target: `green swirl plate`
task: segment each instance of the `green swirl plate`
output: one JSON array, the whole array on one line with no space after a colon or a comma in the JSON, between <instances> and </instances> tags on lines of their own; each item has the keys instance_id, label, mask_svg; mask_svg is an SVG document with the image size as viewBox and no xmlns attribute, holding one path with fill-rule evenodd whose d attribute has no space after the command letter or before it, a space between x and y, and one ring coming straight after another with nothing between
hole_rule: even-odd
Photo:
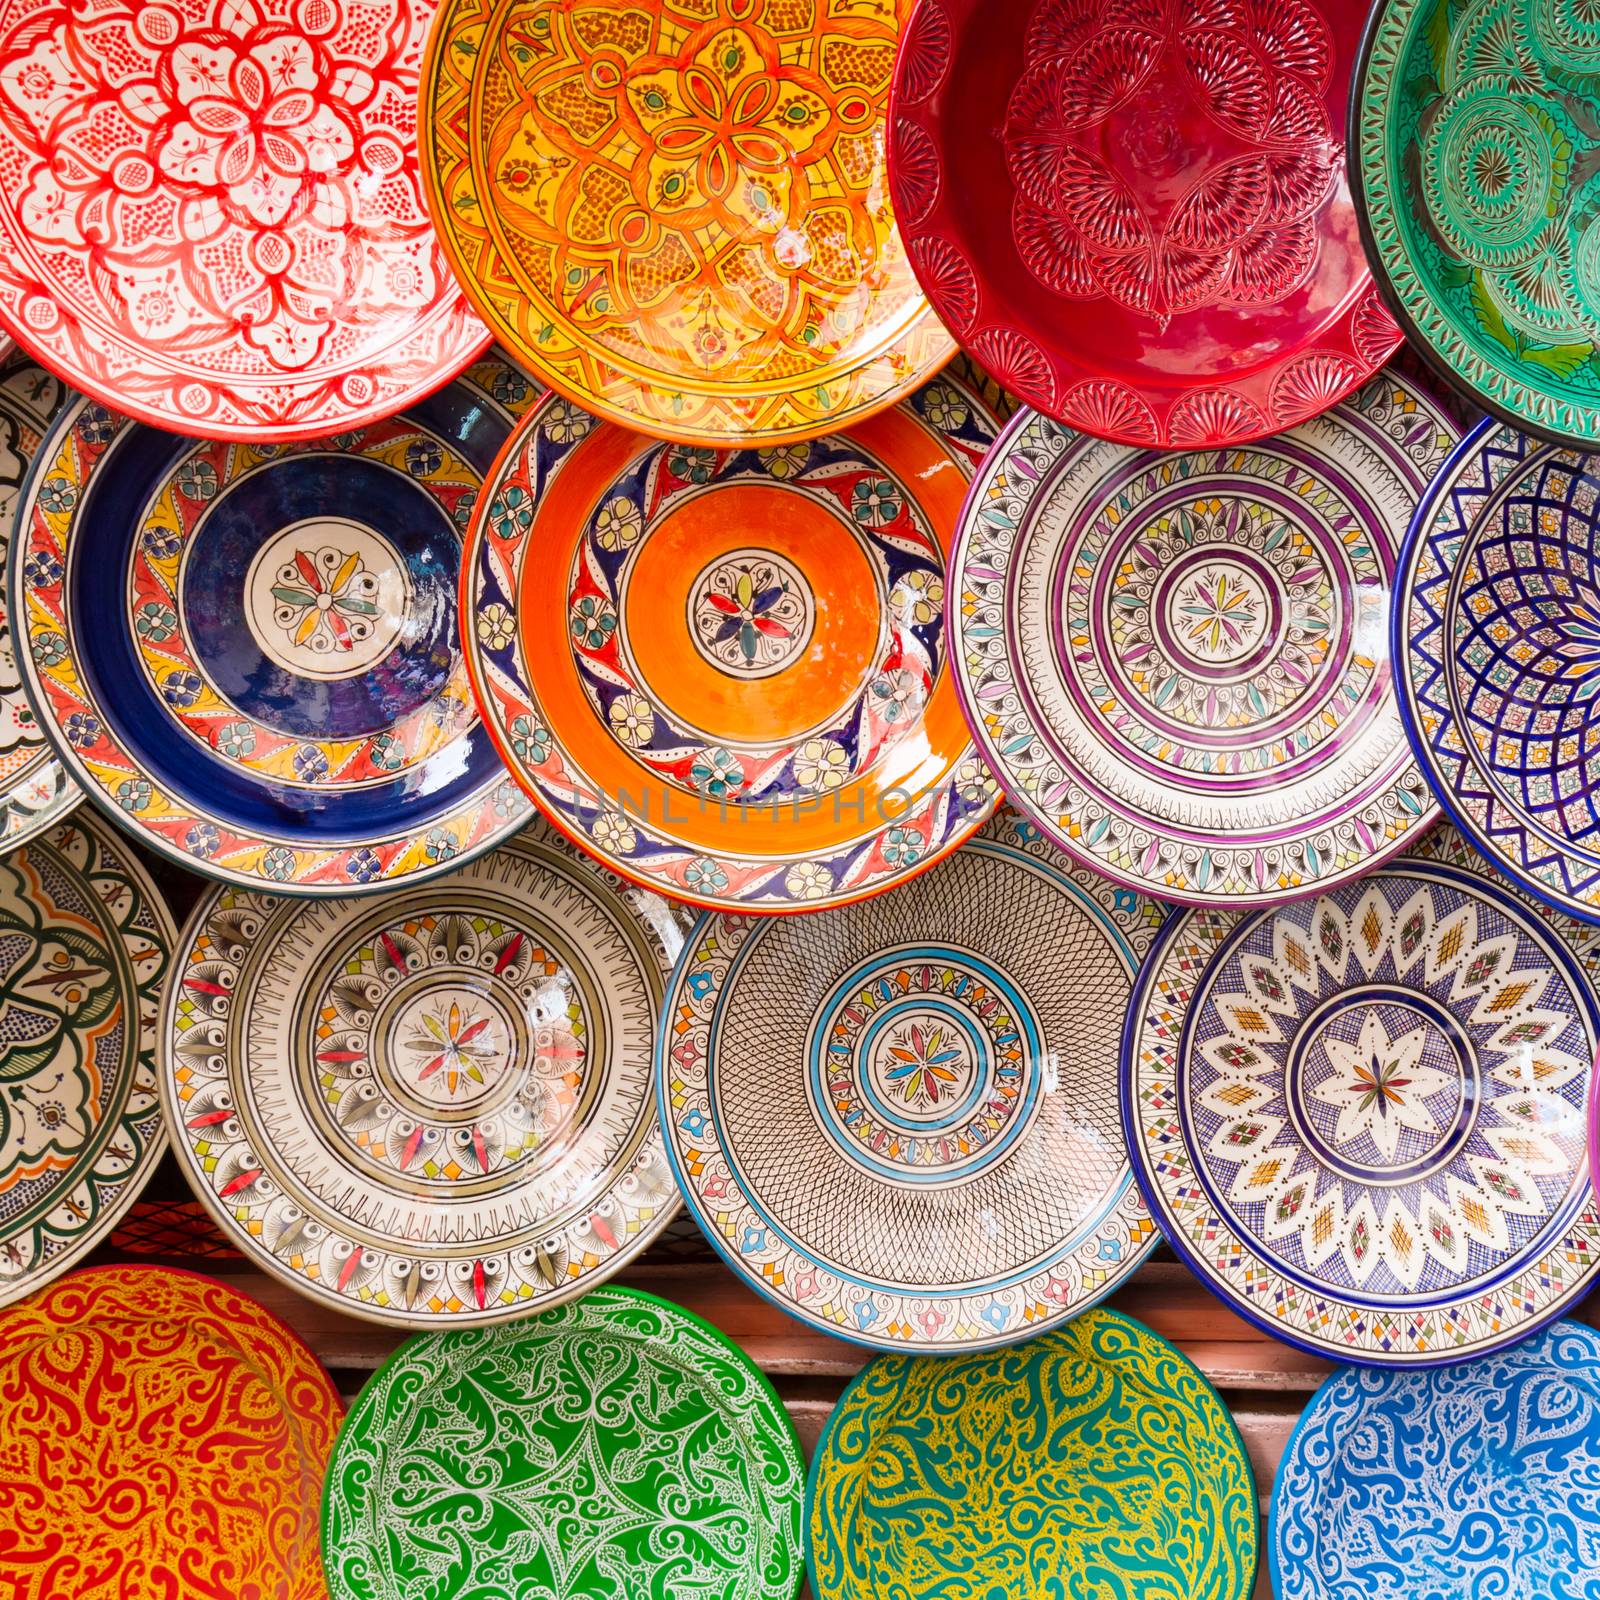
<instances>
[{"instance_id":1,"label":"green swirl plate","mask_svg":"<svg viewBox=\"0 0 1600 1600\"><path fill-rule=\"evenodd\" d=\"M1349 166L1367 253L1375 275L1404 329L1433 364L1506 420L1562 441L1591 445L1600 435L1600 12L1587 0L1381 0L1372 16L1355 81Z\"/></svg>"},{"instance_id":2,"label":"green swirl plate","mask_svg":"<svg viewBox=\"0 0 1600 1600\"><path fill-rule=\"evenodd\" d=\"M820 1600L1055 1600L1245 1600L1255 1584L1259 1541L1256 1491L1238 1430L1209 1383L1187 1357L1132 1318L1095 1308L1048 1335L997 1353L953 1358L883 1356L871 1363L846 1390L816 1451L807 1493L813 1591Z\"/></svg>"},{"instance_id":3,"label":"green swirl plate","mask_svg":"<svg viewBox=\"0 0 1600 1600\"><path fill-rule=\"evenodd\" d=\"M726 1337L678 1307L636 1290L606 1287L518 1323L420 1335L402 1346L367 1383L350 1411L329 1467L322 1519L324 1569L331 1600L790 1600L801 1584L801 1457L793 1426L764 1376Z\"/></svg>"}]
</instances>

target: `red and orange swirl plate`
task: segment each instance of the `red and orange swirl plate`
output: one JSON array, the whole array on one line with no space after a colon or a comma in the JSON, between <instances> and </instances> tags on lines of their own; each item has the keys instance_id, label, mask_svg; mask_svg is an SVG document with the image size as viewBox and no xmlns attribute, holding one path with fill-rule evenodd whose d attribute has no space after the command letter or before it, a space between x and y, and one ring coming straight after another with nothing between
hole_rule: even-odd
<instances>
[{"instance_id":1,"label":"red and orange swirl plate","mask_svg":"<svg viewBox=\"0 0 1600 1600\"><path fill-rule=\"evenodd\" d=\"M76 1273L0 1314L0 1571L10 1600L326 1600L320 1557L320 1494L343 1409L331 1382L301 1340L264 1308L226 1286L190 1273L147 1267L103 1267Z\"/></svg>"}]
</instances>

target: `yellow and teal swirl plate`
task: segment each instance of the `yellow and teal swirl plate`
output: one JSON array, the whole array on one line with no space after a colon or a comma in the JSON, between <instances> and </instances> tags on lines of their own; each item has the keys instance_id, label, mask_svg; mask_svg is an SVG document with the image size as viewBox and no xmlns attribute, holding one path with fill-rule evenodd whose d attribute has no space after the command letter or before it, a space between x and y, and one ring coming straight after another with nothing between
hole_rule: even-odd
<instances>
[{"instance_id":1,"label":"yellow and teal swirl plate","mask_svg":"<svg viewBox=\"0 0 1600 1600\"><path fill-rule=\"evenodd\" d=\"M811 1585L817 1600L1025 1600L1246 1600L1255 1585L1259 1543L1257 1496L1237 1427L1209 1383L1186 1356L1138 1322L1116 1312L1092 1309L1049 1335L997 1352L956 1358L883 1356L866 1367L845 1392L817 1448L807 1489Z\"/></svg>"}]
</instances>

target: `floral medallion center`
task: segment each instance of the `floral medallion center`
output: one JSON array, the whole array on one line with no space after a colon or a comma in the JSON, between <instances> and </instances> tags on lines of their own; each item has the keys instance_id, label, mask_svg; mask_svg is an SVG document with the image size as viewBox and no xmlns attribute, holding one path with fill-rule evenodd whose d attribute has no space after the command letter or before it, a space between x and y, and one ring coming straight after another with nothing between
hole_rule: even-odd
<instances>
[{"instance_id":1,"label":"floral medallion center","mask_svg":"<svg viewBox=\"0 0 1600 1600\"><path fill-rule=\"evenodd\" d=\"M1273 614L1259 576L1237 561L1207 560L1189 571L1168 589L1166 628L1183 652L1200 663L1229 664L1250 655L1261 643Z\"/></svg>"},{"instance_id":2,"label":"floral medallion center","mask_svg":"<svg viewBox=\"0 0 1600 1600\"><path fill-rule=\"evenodd\" d=\"M393 1058L409 1089L419 1100L454 1109L483 1099L491 1094L511 1066L515 1029L497 999L480 991L448 985L419 992L395 1016L392 1023Z\"/></svg>"},{"instance_id":3,"label":"floral medallion center","mask_svg":"<svg viewBox=\"0 0 1600 1600\"><path fill-rule=\"evenodd\" d=\"M691 639L698 653L718 669L738 678L761 678L780 672L804 656L815 625L815 605L810 585L795 564L775 553L749 549L736 551L709 564L694 581L688 598L688 622Z\"/></svg>"},{"instance_id":4,"label":"floral medallion center","mask_svg":"<svg viewBox=\"0 0 1600 1600\"><path fill-rule=\"evenodd\" d=\"M349 678L366 671L383 659L402 637L411 603L411 587L404 562L386 538L373 529L342 517L315 517L291 524L261 546L246 577L245 617L256 643L271 660L297 676L325 679Z\"/></svg>"},{"instance_id":5,"label":"floral medallion center","mask_svg":"<svg viewBox=\"0 0 1600 1600\"><path fill-rule=\"evenodd\" d=\"M818 1011L810 1046L809 1091L815 1116L829 1137L854 1161L893 1183L947 1183L988 1169L1008 1151L1027 1124L1038 1095L1038 1025L1022 996L998 969L967 953L939 950L928 961L891 954L854 971L838 984Z\"/></svg>"}]
</instances>

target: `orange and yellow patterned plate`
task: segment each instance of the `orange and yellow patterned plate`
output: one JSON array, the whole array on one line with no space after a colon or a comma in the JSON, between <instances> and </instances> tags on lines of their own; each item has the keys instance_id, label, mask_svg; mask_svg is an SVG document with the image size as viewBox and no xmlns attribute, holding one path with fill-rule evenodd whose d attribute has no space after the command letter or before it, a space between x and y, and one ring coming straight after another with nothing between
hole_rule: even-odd
<instances>
[{"instance_id":1,"label":"orange and yellow patterned plate","mask_svg":"<svg viewBox=\"0 0 1600 1600\"><path fill-rule=\"evenodd\" d=\"M952 850L992 813L998 793L962 722L947 656L945 565L968 481L996 434L993 416L952 373L944 373L897 406L844 431L802 443L723 449L648 441L552 396L528 413L490 473L467 539L461 595L465 653L485 725L518 780L553 822L608 867L662 893L720 910L788 911L845 903L888 888Z\"/></svg>"},{"instance_id":2,"label":"orange and yellow patterned plate","mask_svg":"<svg viewBox=\"0 0 1600 1600\"><path fill-rule=\"evenodd\" d=\"M326 1600L320 1555L320 1493L343 1409L332 1383L302 1342L263 1307L223 1285L184 1271L108 1266L77 1273L0 1314L0 1568L7 1600L247 1600Z\"/></svg>"},{"instance_id":3,"label":"orange and yellow patterned plate","mask_svg":"<svg viewBox=\"0 0 1600 1600\"><path fill-rule=\"evenodd\" d=\"M848 425L903 398L947 361L955 347L920 292L895 224L885 171L884 130L896 43L914 0L637 0L445 0L432 31L423 75L420 136L425 190L443 245L471 301L509 349L559 392L609 420L689 444L796 440Z\"/></svg>"}]
</instances>

